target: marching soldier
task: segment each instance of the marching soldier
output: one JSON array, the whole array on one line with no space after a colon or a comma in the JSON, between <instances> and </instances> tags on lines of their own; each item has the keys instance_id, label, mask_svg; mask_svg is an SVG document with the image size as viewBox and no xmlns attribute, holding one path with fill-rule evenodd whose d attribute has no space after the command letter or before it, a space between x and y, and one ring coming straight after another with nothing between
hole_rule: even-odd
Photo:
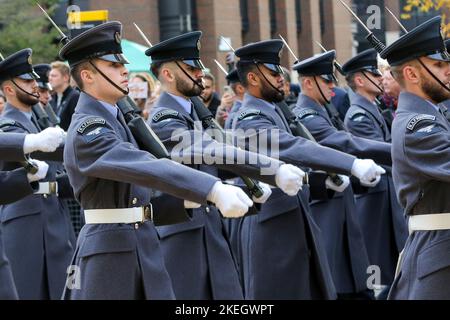
<instances>
[{"instance_id":1,"label":"marching soldier","mask_svg":"<svg viewBox=\"0 0 450 320\"><path fill-rule=\"evenodd\" d=\"M218 207L225 217L238 217L244 214L253 203L241 189L223 184L215 177L189 168L167 159L156 159L149 152L139 150L137 143L126 124L123 116L115 104L128 93L128 72L124 65L128 62L122 53L121 43L122 27L120 22L113 21L95 27L75 37L60 50L60 58L69 62L71 73L81 91L80 97L69 129L64 153L65 165L76 196L85 211L86 224L80 232L76 254L73 260L74 274L69 274L65 297L73 299L174 299L174 294L171 282L164 264L160 243L152 220L158 215L171 215L175 214L163 207L152 210L150 200L153 188L177 197L170 200L169 209L176 205L184 209L184 199L201 204L210 201Z\"/></svg>"},{"instance_id":2,"label":"marching soldier","mask_svg":"<svg viewBox=\"0 0 450 320\"><path fill-rule=\"evenodd\" d=\"M273 190L272 197L263 205L259 214L244 219L242 228L243 262L246 298L253 299L332 299L336 297L335 290L321 238L321 233L314 222L309 207L309 189L305 187L296 197L287 197L277 189ZM237 138L242 142L251 141L259 135L264 134L278 142L280 160L299 166L357 176L360 180L368 182L379 177L384 171L371 160L360 160L352 156L324 147L300 137L293 136L282 112L276 104L284 99L282 70L280 66L280 56L283 45L282 40L269 40L247 45L237 50L235 55L240 58L237 67L238 73L246 92L242 106L233 126ZM256 149L254 145L245 144L246 149ZM330 181L330 188L340 189Z\"/></svg>"},{"instance_id":3,"label":"marching soldier","mask_svg":"<svg viewBox=\"0 0 450 320\"><path fill-rule=\"evenodd\" d=\"M62 141L62 136L58 136L54 131L52 136L45 132L34 135L28 135L12 133L3 133L0 129L0 149L1 155L0 160L7 161L19 161L24 160L24 155L38 150L45 151L54 151ZM48 164L41 161L33 160L34 165L37 166L37 172L33 174L27 172L25 168L19 168L12 171L0 171L0 205L3 205L14 202L33 193L36 187L36 181L43 179L47 175ZM3 244L0 232L0 300L5 300L18 299L17 291L14 282L11 269L7 258L4 253Z\"/></svg>"},{"instance_id":4,"label":"marching soldier","mask_svg":"<svg viewBox=\"0 0 450 320\"><path fill-rule=\"evenodd\" d=\"M406 242L402 257L399 261L398 272L389 295L391 299L450 299L450 291L448 285L450 278L450 257L448 247L450 239L450 203L448 195L450 194L450 126L438 104L450 98L450 57L446 49L442 38L440 17L434 17L415 28L389 46L380 54L391 66L393 76L402 88L392 129L393 178L398 198L407 215L410 235Z\"/></svg>"},{"instance_id":5,"label":"marching soldier","mask_svg":"<svg viewBox=\"0 0 450 320\"><path fill-rule=\"evenodd\" d=\"M244 98L245 90L241 83L236 69L233 69L226 77L227 81L232 90L235 95L235 100L231 109L225 121L224 128L227 130L231 130L234 117L238 112L241 106L242 106L242 102Z\"/></svg>"},{"instance_id":6,"label":"marching soldier","mask_svg":"<svg viewBox=\"0 0 450 320\"><path fill-rule=\"evenodd\" d=\"M201 32L197 31L178 36L164 41L145 51L152 58L152 71L162 84L163 92L152 109L151 126L170 152L176 147L180 146L178 137L190 142L184 147L198 152L198 159L204 159L203 163L194 163L194 168L218 176L218 171L213 166L239 174L243 174L278 186L285 192L295 195L301 186L304 173L299 169L268 157L251 153L211 140L196 144L195 136L201 135L203 130L198 115L189 98L199 95L202 91L202 80L204 75L200 58L199 45ZM157 228L159 234L167 268L169 272L177 299L242 299L243 297L236 267L231 252L228 239L224 232L219 212L213 206L204 206L194 210L194 216L192 221L172 226ZM208 165L203 156L209 150L214 148L216 155L221 154L215 163ZM269 185L262 185L265 192L261 199L253 198L255 202L263 203L271 194ZM240 164L237 159L250 159L255 158L255 164L250 163ZM261 164L268 168L274 168L273 172L264 175ZM291 188L291 184L298 187ZM180 265L185 266L181 270Z\"/></svg>"},{"instance_id":7,"label":"marching soldier","mask_svg":"<svg viewBox=\"0 0 450 320\"><path fill-rule=\"evenodd\" d=\"M336 193L332 199L311 202L311 209L315 220L323 232L324 242L339 299L347 299L361 297L366 298L374 296L367 290L366 282L367 276L366 272L369 262L362 232L358 222L353 190L350 186L342 192ZM323 143L323 139L330 139L324 133L329 130L333 131L334 127L325 107L325 103L330 103L334 84L336 80L333 69L334 51L330 51L304 60L294 65L294 69L298 72L302 89L293 111L319 143ZM337 150L348 151L341 148ZM310 124L310 120L316 121ZM376 185L377 181L370 185Z\"/></svg>"},{"instance_id":8,"label":"marching soldier","mask_svg":"<svg viewBox=\"0 0 450 320\"><path fill-rule=\"evenodd\" d=\"M67 209L58 197L71 192L69 184L57 182L55 166L51 164L46 177L39 185L39 189L32 194L15 202L1 207L0 212L5 252L10 261L20 299L55 299L60 298L64 284L64 274L73 252L73 245L75 241L73 231L70 227ZM2 90L7 98L8 102L2 117L1 129L6 132L31 133L37 133L41 131L36 119L31 110L32 106L39 101L36 82L37 76L31 67L31 49L23 49L0 62L0 79ZM15 170L19 165L14 162L2 162L2 170ZM58 135L64 135L63 130L55 129ZM55 158L61 153L55 152Z\"/></svg>"},{"instance_id":9,"label":"marching soldier","mask_svg":"<svg viewBox=\"0 0 450 320\"><path fill-rule=\"evenodd\" d=\"M357 196L356 203L358 215L369 256L370 264L379 266L381 273L381 284L389 286L393 280L399 252L403 249L407 236L407 227L402 208L397 199L391 175L387 173L376 187L370 188L368 192ZM373 140L390 143L391 137L388 126L376 103L376 97L383 93L381 86L382 74L378 69L377 52L373 49L368 49L354 57L342 66L348 84L355 93L351 98L351 105L345 117L345 125L353 135Z\"/></svg>"},{"instance_id":10,"label":"marching soldier","mask_svg":"<svg viewBox=\"0 0 450 320\"><path fill-rule=\"evenodd\" d=\"M440 108L442 113L445 115L446 119L450 122L450 109L449 111L450 105L450 99L439 104L439 108ZM447 39L445 42L446 48L448 52L450 49L450 39Z\"/></svg>"},{"instance_id":11,"label":"marching soldier","mask_svg":"<svg viewBox=\"0 0 450 320\"><path fill-rule=\"evenodd\" d=\"M33 68L36 73L39 77L37 80L39 97L39 101L43 107L49 104L50 100L52 99L51 94L52 87L49 83L48 75L52 67L48 64L38 64L33 66Z\"/></svg>"}]
</instances>

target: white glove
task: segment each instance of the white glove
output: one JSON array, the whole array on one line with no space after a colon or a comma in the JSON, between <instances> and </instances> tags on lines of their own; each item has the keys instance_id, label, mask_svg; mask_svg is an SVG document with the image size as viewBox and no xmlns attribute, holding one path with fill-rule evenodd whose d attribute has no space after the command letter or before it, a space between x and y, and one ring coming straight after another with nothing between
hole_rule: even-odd
<instances>
[{"instance_id":1,"label":"white glove","mask_svg":"<svg viewBox=\"0 0 450 320\"><path fill-rule=\"evenodd\" d=\"M381 176L377 176L377 178L371 182L365 182L361 181L361 185L367 187L374 187L380 182L381 178Z\"/></svg>"},{"instance_id":2,"label":"white glove","mask_svg":"<svg viewBox=\"0 0 450 320\"><path fill-rule=\"evenodd\" d=\"M25 155L39 150L45 152L54 152L57 148L65 139L66 133L60 127L56 128L50 127L37 134L30 134L26 135L24 142L23 148Z\"/></svg>"},{"instance_id":3,"label":"white glove","mask_svg":"<svg viewBox=\"0 0 450 320\"><path fill-rule=\"evenodd\" d=\"M196 209L201 207L201 204L198 204L198 203L187 200L184 200L184 205L185 209Z\"/></svg>"},{"instance_id":4,"label":"white glove","mask_svg":"<svg viewBox=\"0 0 450 320\"><path fill-rule=\"evenodd\" d=\"M275 177L276 185L285 193L290 196L294 196L301 190L303 183L303 179L306 173L299 168L289 164L282 164L278 169Z\"/></svg>"},{"instance_id":5,"label":"white glove","mask_svg":"<svg viewBox=\"0 0 450 320\"><path fill-rule=\"evenodd\" d=\"M47 174L49 166L46 162L41 161L32 159L28 160L38 167L38 169L37 173L34 174L28 173L27 176L29 182L34 182L45 178Z\"/></svg>"},{"instance_id":6,"label":"white glove","mask_svg":"<svg viewBox=\"0 0 450 320\"><path fill-rule=\"evenodd\" d=\"M268 184L261 182L258 183L263 191L263 195L261 197L257 198L254 196L252 198L253 202L262 204L266 202L272 193L270 186Z\"/></svg>"},{"instance_id":7,"label":"white glove","mask_svg":"<svg viewBox=\"0 0 450 320\"><path fill-rule=\"evenodd\" d=\"M237 187L223 184L223 183L219 181L214 184L212 189L208 195L207 200L213 202L220 211L224 217L229 218L235 218L243 216L253 204L252 200L246 195L244 191Z\"/></svg>"},{"instance_id":8,"label":"white glove","mask_svg":"<svg viewBox=\"0 0 450 320\"><path fill-rule=\"evenodd\" d=\"M387 172L383 168L377 165L373 160L369 159L356 159L353 164L351 172L354 176L358 178L362 184L372 184L381 174L385 174Z\"/></svg>"},{"instance_id":9,"label":"white glove","mask_svg":"<svg viewBox=\"0 0 450 320\"><path fill-rule=\"evenodd\" d=\"M337 192L343 192L349 185L350 184L350 180L348 176L342 175L338 175L341 179L343 183L340 185L339 186L334 183L331 177L328 177L325 182L327 190L328 188Z\"/></svg>"}]
</instances>

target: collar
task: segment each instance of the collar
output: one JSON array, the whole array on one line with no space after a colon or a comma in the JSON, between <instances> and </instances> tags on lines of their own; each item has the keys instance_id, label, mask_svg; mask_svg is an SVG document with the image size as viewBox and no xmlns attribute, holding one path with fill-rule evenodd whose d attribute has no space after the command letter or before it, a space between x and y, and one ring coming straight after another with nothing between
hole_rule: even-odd
<instances>
[{"instance_id":1,"label":"collar","mask_svg":"<svg viewBox=\"0 0 450 320\"><path fill-rule=\"evenodd\" d=\"M306 95L301 93L298 98L297 100L296 107L313 109L321 114L326 115L327 115L327 113L324 106L319 104L319 103L310 97Z\"/></svg>"},{"instance_id":2,"label":"collar","mask_svg":"<svg viewBox=\"0 0 450 320\"><path fill-rule=\"evenodd\" d=\"M440 113L438 107L428 100L422 98L412 93L408 92L401 92L398 101L397 113L407 112L416 113L428 114L433 115L439 115ZM431 104L432 108L429 108Z\"/></svg>"},{"instance_id":3,"label":"collar","mask_svg":"<svg viewBox=\"0 0 450 320\"><path fill-rule=\"evenodd\" d=\"M191 114L192 106L191 101L183 97L178 96L167 92L170 96L176 100L188 114Z\"/></svg>"},{"instance_id":4,"label":"collar","mask_svg":"<svg viewBox=\"0 0 450 320\"><path fill-rule=\"evenodd\" d=\"M32 113L31 109L29 112L22 111L18 109L16 110L18 110L24 115L25 115L26 118L31 121Z\"/></svg>"},{"instance_id":5,"label":"collar","mask_svg":"<svg viewBox=\"0 0 450 320\"><path fill-rule=\"evenodd\" d=\"M109 112L115 117L117 117L118 112L118 108L114 105L112 105L106 102L98 100L98 101L101 105L105 107L105 109Z\"/></svg>"},{"instance_id":6,"label":"collar","mask_svg":"<svg viewBox=\"0 0 450 320\"><path fill-rule=\"evenodd\" d=\"M438 112L440 112L440 108L436 105L431 102L432 101L426 100L431 106L433 106L434 109Z\"/></svg>"},{"instance_id":7,"label":"collar","mask_svg":"<svg viewBox=\"0 0 450 320\"><path fill-rule=\"evenodd\" d=\"M245 93L244 98L244 102L246 105L245 101L256 100L254 101L258 102L258 105L266 105L264 106L271 108L269 109L275 110L275 106L273 103L269 103L268 101L258 98L257 98L252 95L248 93Z\"/></svg>"}]
</instances>

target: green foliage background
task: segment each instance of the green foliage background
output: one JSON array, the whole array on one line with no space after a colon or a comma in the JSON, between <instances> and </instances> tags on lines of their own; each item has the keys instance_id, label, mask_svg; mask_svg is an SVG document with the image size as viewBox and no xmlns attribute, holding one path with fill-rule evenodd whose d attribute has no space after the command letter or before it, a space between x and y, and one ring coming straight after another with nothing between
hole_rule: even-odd
<instances>
[{"instance_id":1,"label":"green foliage background","mask_svg":"<svg viewBox=\"0 0 450 320\"><path fill-rule=\"evenodd\" d=\"M0 22L1 26L0 33L0 51L5 57L21 49L29 47L33 49L33 63L48 63L54 60L57 56L59 47L55 40L60 38L58 33L52 26L37 6L35 0L0 0ZM40 0L39 3L50 15L56 7L59 1L57 0Z\"/></svg>"}]
</instances>

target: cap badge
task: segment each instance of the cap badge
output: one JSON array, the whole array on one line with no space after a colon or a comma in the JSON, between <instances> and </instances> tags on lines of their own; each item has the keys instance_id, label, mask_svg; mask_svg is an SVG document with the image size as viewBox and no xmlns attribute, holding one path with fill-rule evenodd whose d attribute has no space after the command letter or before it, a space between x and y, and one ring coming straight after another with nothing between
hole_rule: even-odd
<instances>
[{"instance_id":1,"label":"cap badge","mask_svg":"<svg viewBox=\"0 0 450 320\"><path fill-rule=\"evenodd\" d=\"M118 45L119 44L121 43L121 34L119 32L115 32L114 37L115 37L115 41Z\"/></svg>"}]
</instances>

